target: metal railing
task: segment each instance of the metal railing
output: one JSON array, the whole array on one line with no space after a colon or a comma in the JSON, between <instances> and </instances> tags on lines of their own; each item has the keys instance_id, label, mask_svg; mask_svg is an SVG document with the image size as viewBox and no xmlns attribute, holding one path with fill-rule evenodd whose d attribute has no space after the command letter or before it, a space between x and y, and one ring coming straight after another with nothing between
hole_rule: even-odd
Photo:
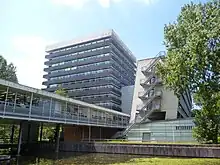
<instances>
[{"instance_id":1,"label":"metal railing","mask_svg":"<svg viewBox=\"0 0 220 165\"><path fill-rule=\"evenodd\" d=\"M162 51L158 53L153 60L152 59L148 66L143 66L141 69L141 71L147 73L154 65L160 58L161 57L165 56L165 52L163 51Z\"/></svg>"},{"instance_id":2,"label":"metal railing","mask_svg":"<svg viewBox=\"0 0 220 165\"><path fill-rule=\"evenodd\" d=\"M146 79L146 78L140 80L140 84L143 86L148 85L148 82L155 76L153 74L151 75Z\"/></svg>"},{"instance_id":3,"label":"metal railing","mask_svg":"<svg viewBox=\"0 0 220 165\"><path fill-rule=\"evenodd\" d=\"M0 116L4 118L19 120L29 120L45 122L69 124L87 125L102 126L106 127L125 128L128 124L128 119L124 119L121 115L121 120L117 120L109 117L106 114L94 115L94 112L90 111L82 113L83 112L79 110L76 112L69 112L65 110L63 111L56 111L51 105L37 106L31 105L33 106L26 105L16 104L9 102L0 101Z\"/></svg>"}]
</instances>

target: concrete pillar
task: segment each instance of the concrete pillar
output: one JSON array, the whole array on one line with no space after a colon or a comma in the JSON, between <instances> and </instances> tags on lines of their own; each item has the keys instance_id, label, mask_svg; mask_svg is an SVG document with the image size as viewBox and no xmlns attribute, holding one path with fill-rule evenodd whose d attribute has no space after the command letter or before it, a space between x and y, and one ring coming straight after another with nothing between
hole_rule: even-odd
<instances>
[{"instance_id":1,"label":"concrete pillar","mask_svg":"<svg viewBox=\"0 0 220 165\"><path fill-rule=\"evenodd\" d=\"M56 143L55 152L58 153L59 151L60 135L60 124L57 124L56 127Z\"/></svg>"},{"instance_id":2,"label":"concrete pillar","mask_svg":"<svg viewBox=\"0 0 220 165\"><path fill-rule=\"evenodd\" d=\"M30 139L31 127L31 123L28 123L28 128L27 137L27 141L25 142L30 143L30 141L33 139Z\"/></svg>"},{"instance_id":3,"label":"concrete pillar","mask_svg":"<svg viewBox=\"0 0 220 165\"><path fill-rule=\"evenodd\" d=\"M100 131L99 129L100 133L99 131L100 141L102 138L102 136L101 127L99 127Z\"/></svg>"},{"instance_id":4,"label":"concrete pillar","mask_svg":"<svg viewBox=\"0 0 220 165\"><path fill-rule=\"evenodd\" d=\"M13 144L14 137L15 125L13 123L11 130L10 140L10 144Z\"/></svg>"},{"instance_id":5,"label":"concrete pillar","mask_svg":"<svg viewBox=\"0 0 220 165\"><path fill-rule=\"evenodd\" d=\"M85 137L84 132L84 127L82 125L82 134L81 141L85 140L84 139L84 135Z\"/></svg>"},{"instance_id":6,"label":"concrete pillar","mask_svg":"<svg viewBox=\"0 0 220 165\"><path fill-rule=\"evenodd\" d=\"M43 123L41 123L40 130L40 143L42 141L43 131Z\"/></svg>"},{"instance_id":7,"label":"concrete pillar","mask_svg":"<svg viewBox=\"0 0 220 165\"><path fill-rule=\"evenodd\" d=\"M89 126L89 137L88 138L90 143L91 137L91 126Z\"/></svg>"},{"instance_id":8,"label":"concrete pillar","mask_svg":"<svg viewBox=\"0 0 220 165\"><path fill-rule=\"evenodd\" d=\"M23 125L23 124L22 120L20 123L19 134L18 140L17 153L18 157L20 154L21 147L22 139Z\"/></svg>"},{"instance_id":9,"label":"concrete pillar","mask_svg":"<svg viewBox=\"0 0 220 165\"><path fill-rule=\"evenodd\" d=\"M23 127L22 131L23 131L22 141L26 143L34 143L38 141L39 133L39 123L35 122L30 122L24 121L23 123Z\"/></svg>"}]
</instances>

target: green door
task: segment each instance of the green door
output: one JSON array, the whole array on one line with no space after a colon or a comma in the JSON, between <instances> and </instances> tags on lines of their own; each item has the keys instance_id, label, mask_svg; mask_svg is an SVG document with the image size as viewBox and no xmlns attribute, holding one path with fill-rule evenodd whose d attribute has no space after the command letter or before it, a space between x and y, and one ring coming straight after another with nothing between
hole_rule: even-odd
<instances>
[{"instance_id":1,"label":"green door","mask_svg":"<svg viewBox=\"0 0 220 165\"><path fill-rule=\"evenodd\" d=\"M145 132L143 132L142 138L142 142L146 142L151 140L151 133Z\"/></svg>"}]
</instances>

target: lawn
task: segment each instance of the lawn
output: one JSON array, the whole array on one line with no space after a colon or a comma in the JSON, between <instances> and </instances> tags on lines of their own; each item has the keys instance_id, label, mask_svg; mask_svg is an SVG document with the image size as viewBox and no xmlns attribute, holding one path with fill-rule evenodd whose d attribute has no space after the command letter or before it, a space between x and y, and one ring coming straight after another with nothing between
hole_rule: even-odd
<instances>
[{"instance_id":1,"label":"lawn","mask_svg":"<svg viewBox=\"0 0 220 165\"><path fill-rule=\"evenodd\" d=\"M220 165L220 159L210 159L204 158L206 159L191 158L193 159L185 158L174 158L176 159L170 158L134 158L127 162L122 163L118 163L112 164L110 165Z\"/></svg>"}]
</instances>

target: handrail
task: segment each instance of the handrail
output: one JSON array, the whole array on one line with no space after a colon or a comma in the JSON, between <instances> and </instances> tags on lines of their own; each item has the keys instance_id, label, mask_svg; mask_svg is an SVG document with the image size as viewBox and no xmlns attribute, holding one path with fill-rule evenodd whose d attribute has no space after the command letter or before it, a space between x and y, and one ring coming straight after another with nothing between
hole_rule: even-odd
<instances>
[{"instance_id":1,"label":"handrail","mask_svg":"<svg viewBox=\"0 0 220 165\"><path fill-rule=\"evenodd\" d=\"M161 51L154 57L153 61L152 59L148 66L143 66L141 69L141 71L143 71L148 72L152 67L160 58L159 57L165 56L161 54L163 53L162 52L165 54L165 52L163 51ZM143 68L148 68L146 70L142 69Z\"/></svg>"},{"instance_id":2,"label":"handrail","mask_svg":"<svg viewBox=\"0 0 220 165\"><path fill-rule=\"evenodd\" d=\"M148 70L152 68L151 67L160 59L160 57L164 56L165 52L163 51L160 52L156 55L154 60L152 60L148 66L145 66L141 68L141 72L143 69L144 68L148 67L147 68L145 71L150 71ZM137 119L135 119L131 121L125 130L121 132L116 132L122 136L125 136L133 126L137 123L136 120ZM148 110L147 113L138 123L142 123L146 118L147 117L151 114L154 109L150 109L152 110ZM147 102L141 109L142 111L148 104L149 106L149 104L154 98L158 96L156 93L154 96L150 98ZM147 89L145 93L142 97L144 97L147 93L149 91L155 87L159 81L155 80L157 81L153 84L152 85L151 87ZM150 79L149 77L144 83ZM152 79L152 74L151 77Z\"/></svg>"}]
</instances>

